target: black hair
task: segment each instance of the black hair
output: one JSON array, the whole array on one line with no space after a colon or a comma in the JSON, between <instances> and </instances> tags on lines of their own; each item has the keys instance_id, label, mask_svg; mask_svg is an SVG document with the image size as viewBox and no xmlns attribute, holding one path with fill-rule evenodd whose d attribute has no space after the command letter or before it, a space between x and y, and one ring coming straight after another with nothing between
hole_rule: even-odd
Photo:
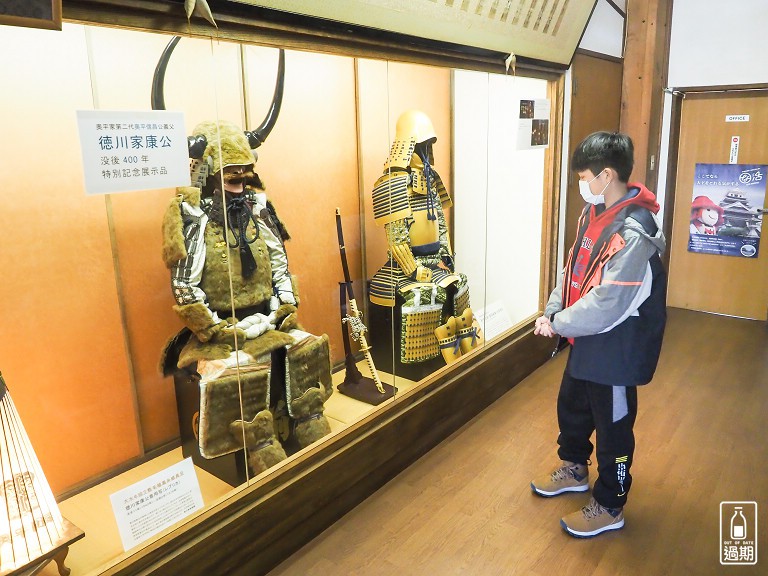
<instances>
[{"instance_id":1,"label":"black hair","mask_svg":"<svg viewBox=\"0 0 768 576\"><path fill-rule=\"evenodd\" d=\"M616 170L620 181L624 183L628 182L634 163L634 147L630 137L622 133L596 132L586 137L576 148L571 158L571 169L578 172L589 169L595 176L607 167Z\"/></svg>"}]
</instances>

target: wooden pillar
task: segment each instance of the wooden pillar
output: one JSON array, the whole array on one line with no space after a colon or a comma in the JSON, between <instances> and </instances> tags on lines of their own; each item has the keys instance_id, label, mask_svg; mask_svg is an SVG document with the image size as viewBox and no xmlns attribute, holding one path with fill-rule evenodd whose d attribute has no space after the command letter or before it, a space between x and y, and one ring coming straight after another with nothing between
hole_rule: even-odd
<instances>
[{"instance_id":1,"label":"wooden pillar","mask_svg":"<svg viewBox=\"0 0 768 576\"><path fill-rule=\"evenodd\" d=\"M666 86L668 69L669 35L673 0L628 0L620 130L632 137L635 147L635 166L631 180L645 183L654 192L658 182L658 172L663 102L663 90Z\"/></svg>"}]
</instances>

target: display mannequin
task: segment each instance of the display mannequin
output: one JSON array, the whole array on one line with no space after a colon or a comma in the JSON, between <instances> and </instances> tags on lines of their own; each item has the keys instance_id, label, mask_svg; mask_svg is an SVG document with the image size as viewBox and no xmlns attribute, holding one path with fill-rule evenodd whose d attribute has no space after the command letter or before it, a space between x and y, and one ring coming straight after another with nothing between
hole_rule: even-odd
<instances>
[{"instance_id":1,"label":"display mannequin","mask_svg":"<svg viewBox=\"0 0 768 576\"><path fill-rule=\"evenodd\" d=\"M369 296L371 303L394 308L400 297L401 331L393 337L400 338L400 363L424 362L441 355L449 364L481 343L470 306L467 276L455 271L453 254L444 212L452 203L440 176L433 168L434 158L432 148L437 139L431 120L423 112L412 110L402 114L396 123L396 133L383 174L375 184L373 192L374 221L385 227L388 247L388 260L372 279Z\"/></svg>"}]
</instances>

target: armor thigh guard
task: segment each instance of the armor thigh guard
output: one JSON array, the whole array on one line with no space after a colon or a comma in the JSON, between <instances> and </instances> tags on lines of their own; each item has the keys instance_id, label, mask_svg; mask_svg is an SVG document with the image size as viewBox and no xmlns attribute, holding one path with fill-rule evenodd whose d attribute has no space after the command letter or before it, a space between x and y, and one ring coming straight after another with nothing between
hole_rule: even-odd
<instances>
[{"instance_id":1,"label":"armor thigh guard","mask_svg":"<svg viewBox=\"0 0 768 576\"><path fill-rule=\"evenodd\" d=\"M295 437L301 447L307 446L330 432L330 427L323 413L325 400L332 394L331 368L328 335L316 336L293 329L290 334L296 337L297 343L287 347L285 372L286 376L286 391L289 416L295 421Z\"/></svg>"},{"instance_id":2,"label":"armor thigh guard","mask_svg":"<svg viewBox=\"0 0 768 576\"><path fill-rule=\"evenodd\" d=\"M433 284L429 287L424 286L412 289L403 295L407 298L401 309L401 355L400 362L405 363L411 363L422 362L437 357L439 353L438 343L434 331L441 323L442 311L446 296L445 290Z\"/></svg>"},{"instance_id":3,"label":"armor thigh guard","mask_svg":"<svg viewBox=\"0 0 768 576\"><path fill-rule=\"evenodd\" d=\"M232 423L243 419L247 421L253 420L259 412L267 409L269 405L269 388L270 368L268 364L256 364L241 367L239 378L236 369L228 369L220 376L212 380L200 382L200 398L199 445L201 455L207 458L213 458L237 451L243 448L243 436L233 434L230 427ZM241 411L241 391L242 393L242 414Z\"/></svg>"}]
</instances>

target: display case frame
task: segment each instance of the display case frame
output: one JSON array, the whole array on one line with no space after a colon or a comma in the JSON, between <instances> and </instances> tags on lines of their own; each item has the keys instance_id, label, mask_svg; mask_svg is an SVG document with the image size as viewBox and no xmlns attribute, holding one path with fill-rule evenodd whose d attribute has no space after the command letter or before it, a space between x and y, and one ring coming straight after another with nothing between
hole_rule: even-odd
<instances>
[{"instance_id":1,"label":"display case frame","mask_svg":"<svg viewBox=\"0 0 768 576\"><path fill-rule=\"evenodd\" d=\"M381 410L375 411L307 452L278 466L268 475L251 481L248 486L136 552L106 570L105 574L164 573L206 574L230 570L234 573L264 573L322 530L536 369L550 356L552 342L532 337L534 315L503 335L466 358L427 377L416 387L398 396ZM414 50L365 39L352 42L327 37L322 33L271 27L267 31L239 18L217 17L220 26L219 37L267 46L389 59L501 73L498 57L470 55L458 51L450 56L422 48ZM532 66L525 73L548 81L552 109L553 141L546 154L544 208L542 221L540 299L542 305L555 279L557 233L564 80L559 71ZM176 30L210 38L211 30L170 15L170 8L155 2L74 2L64 8L66 20L164 32ZM103 10L81 11L84 5L99 5ZM137 7L136 13L124 12L126 3ZM469 400L464 390L470 385L474 392ZM292 509L288 519L283 512L289 503Z\"/></svg>"}]
</instances>

